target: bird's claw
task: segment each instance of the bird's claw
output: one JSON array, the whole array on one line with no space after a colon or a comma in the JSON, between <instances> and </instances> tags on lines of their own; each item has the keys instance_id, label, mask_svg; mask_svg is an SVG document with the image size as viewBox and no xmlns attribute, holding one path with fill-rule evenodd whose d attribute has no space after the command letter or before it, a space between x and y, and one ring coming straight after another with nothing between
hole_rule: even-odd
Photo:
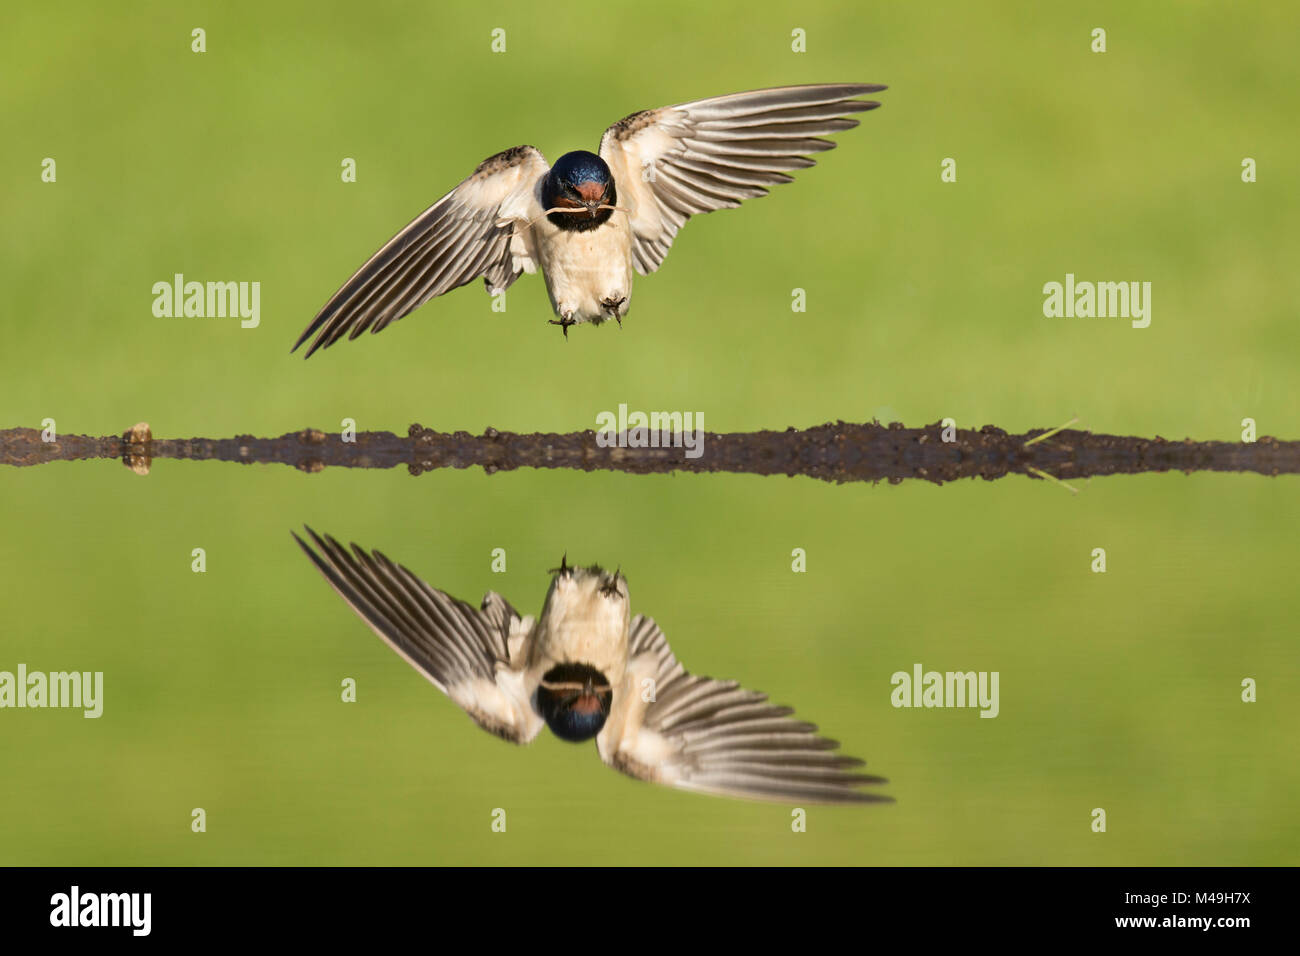
<instances>
[{"instance_id":1,"label":"bird's claw","mask_svg":"<svg viewBox=\"0 0 1300 956\"><path fill-rule=\"evenodd\" d=\"M549 320L549 324L558 325L562 328L564 336L567 341L567 333L568 327L578 324L572 317L566 315L557 320Z\"/></svg>"},{"instance_id":2,"label":"bird's claw","mask_svg":"<svg viewBox=\"0 0 1300 956\"><path fill-rule=\"evenodd\" d=\"M602 307L609 317L615 318L621 329L621 315L618 313L620 308L626 300L626 297L621 297L617 299L612 297L601 300Z\"/></svg>"},{"instance_id":3,"label":"bird's claw","mask_svg":"<svg viewBox=\"0 0 1300 956\"><path fill-rule=\"evenodd\" d=\"M611 579L599 588L599 593L603 596L612 598L619 595L618 583L621 576L621 564Z\"/></svg>"}]
</instances>

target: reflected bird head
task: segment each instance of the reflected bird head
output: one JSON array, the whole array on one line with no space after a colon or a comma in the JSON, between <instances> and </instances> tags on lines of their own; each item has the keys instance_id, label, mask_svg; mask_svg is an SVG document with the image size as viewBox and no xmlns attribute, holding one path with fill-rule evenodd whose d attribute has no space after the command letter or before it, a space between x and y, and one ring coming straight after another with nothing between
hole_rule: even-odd
<instances>
[{"instance_id":1,"label":"reflected bird head","mask_svg":"<svg viewBox=\"0 0 1300 956\"><path fill-rule=\"evenodd\" d=\"M593 738L603 728L612 700L612 689L604 675L588 664L564 663L551 668L543 677L537 691L537 707L553 734L564 740L577 743Z\"/></svg>"}]
</instances>

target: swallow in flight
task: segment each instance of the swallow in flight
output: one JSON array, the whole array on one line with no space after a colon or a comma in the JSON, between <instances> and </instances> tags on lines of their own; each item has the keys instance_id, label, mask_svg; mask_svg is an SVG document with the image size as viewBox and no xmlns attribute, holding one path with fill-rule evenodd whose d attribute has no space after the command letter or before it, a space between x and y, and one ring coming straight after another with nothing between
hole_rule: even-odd
<instances>
[{"instance_id":1,"label":"swallow in flight","mask_svg":"<svg viewBox=\"0 0 1300 956\"><path fill-rule=\"evenodd\" d=\"M750 91L633 113L604 131L597 154L579 150L562 155L552 168L534 146L520 145L484 160L470 176L409 223L343 284L299 337L293 351L312 338L306 356L343 338L378 332L432 298L482 277L491 296L506 290L522 273L542 270L556 319L567 338L570 325L621 320L628 313L634 270L645 276L659 269L677 233L691 216L738 206L742 200L765 195L769 186L791 181L790 171L815 165L807 154L831 150L836 143L821 137L859 125L849 115L879 107L879 102L854 98L886 88L876 84L816 84Z\"/></svg>"},{"instance_id":2,"label":"swallow in flight","mask_svg":"<svg viewBox=\"0 0 1300 956\"><path fill-rule=\"evenodd\" d=\"M817 735L815 725L795 719L790 708L769 703L766 695L685 671L652 618L630 614L627 580L620 572L569 566L564 559L554 574L539 618L521 617L501 595L489 591L478 608L434 588L377 551L346 547L307 528L311 544L293 536L333 588L392 649L466 712L481 728L516 744L529 743L545 726L564 741L581 742L593 739L603 762L632 777L701 793L784 802L842 804L891 801L889 797L860 788L886 781L857 772L863 761L834 752L838 743Z\"/></svg>"}]
</instances>

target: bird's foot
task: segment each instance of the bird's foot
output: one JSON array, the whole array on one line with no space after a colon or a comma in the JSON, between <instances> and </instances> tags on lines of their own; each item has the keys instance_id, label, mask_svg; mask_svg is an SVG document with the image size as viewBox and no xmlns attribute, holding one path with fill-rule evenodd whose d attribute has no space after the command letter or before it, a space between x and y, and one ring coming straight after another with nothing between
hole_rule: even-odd
<instances>
[{"instance_id":1,"label":"bird's foot","mask_svg":"<svg viewBox=\"0 0 1300 956\"><path fill-rule=\"evenodd\" d=\"M567 313L562 315L560 319L556 320L549 320L549 324L557 325L561 327L567 341L567 331L569 327L578 324L572 317L571 313Z\"/></svg>"},{"instance_id":2,"label":"bird's foot","mask_svg":"<svg viewBox=\"0 0 1300 956\"><path fill-rule=\"evenodd\" d=\"M618 584L618 580L621 574L621 567L615 573L614 577L606 584L599 588L599 593L603 596L612 598L619 594Z\"/></svg>"},{"instance_id":3,"label":"bird's foot","mask_svg":"<svg viewBox=\"0 0 1300 956\"><path fill-rule=\"evenodd\" d=\"M626 301L626 297L621 297L615 298L611 296L601 300L601 305L607 316L615 318L621 328L621 318L620 309Z\"/></svg>"}]
</instances>

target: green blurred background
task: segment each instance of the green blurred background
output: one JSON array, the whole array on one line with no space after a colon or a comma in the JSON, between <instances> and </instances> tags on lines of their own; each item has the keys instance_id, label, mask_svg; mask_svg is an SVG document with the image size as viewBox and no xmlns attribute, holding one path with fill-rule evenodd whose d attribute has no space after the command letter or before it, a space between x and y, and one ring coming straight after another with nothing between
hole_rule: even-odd
<instances>
[{"instance_id":1,"label":"green blurred background","mask_svg":"<svg viewBox=\"0 0 1300 956\"><path fill-rule=\"evenodd\" d=\"M61 433L113 434L146 419L158 437L268 435L355 419L358 429L581 430L606 408L696 410L720 432L878 418L1024 430L1082 416L1081 428L1126 434L1237 440L1246 415L1266 434L1300 438L1296 134L1295 5L1202 3L1055 5L741 3L698 4L59 4L10 8L0 44L6 147L0 155L5 333L0 358L0 428L56 421ZM0 470L0 668L103 670L105 716L88 721L75 711L0 710L0 862L55 864L526 863L1285 864L1300 850L1295 562L1299 516L1296 479L1202 473L1095 479L1075 497L1044 481L837 487L787 477L447 472L426 475L162 461L143 479L110 461ZM474 601L489 587L535 613L558 555L623 566L636 608L655 615L691 670L740 680L795 706L889 780L894 806L811 810L806 834L791 833L789 807L710 799L639 784L602 767L594 751L546 737L520 750L482 733L371 634L321 580L288 536L301 523L386 551L447 591ZM794 183L741 210L692 221L657 275L639 281L626 325L557 334L540 279L520 279L502 316L477 284L439 299L382 333L301 360L287 349L334 288L404 223L493 152L527 141L554 159L633 110L773 84L845 80L889 83L883 105ZM1001 715L891 708L889 676L920 661L927 669L1000 671ZM1152 281L1153 323L1043 318L1041 287L1070 271L1082 279ZM262 321L154 318L151 285L178 272L195 279L261 281ZM339 702L342 678L358 680L359 702ZM1242 678L1259 680L1259 702L1240 702ZM358 160L358 183L340 183L342 158ZM507 549L508 573L490 573L491 549ZM942 158L957 159L958 183L940 183ZM807 289L808 313L790 313L792 288ZM1258 160L1258 183L1240 181L1242 157ZM1108 833L1090 832L1092 808L1108 810ZM1106 54L1089 51L1093 27L1109 31ZM207 53L190 52L191 28L207 29ZM1090 573L1094 547L1107 548L1108 573ZM40 182L42 158L57 159L57 184ZM207 810L207 833L190 832L192 807ZM807 549L808 573L790 572L794 547ZM489 52L494 27L507 30L507 53ZM190 572L194 547L207 549L207 573ZM793 28L807 30L807 53L790 52ZM508 811L505 835L489 828L496 807Z\"/></svg>"}]
</instances>

